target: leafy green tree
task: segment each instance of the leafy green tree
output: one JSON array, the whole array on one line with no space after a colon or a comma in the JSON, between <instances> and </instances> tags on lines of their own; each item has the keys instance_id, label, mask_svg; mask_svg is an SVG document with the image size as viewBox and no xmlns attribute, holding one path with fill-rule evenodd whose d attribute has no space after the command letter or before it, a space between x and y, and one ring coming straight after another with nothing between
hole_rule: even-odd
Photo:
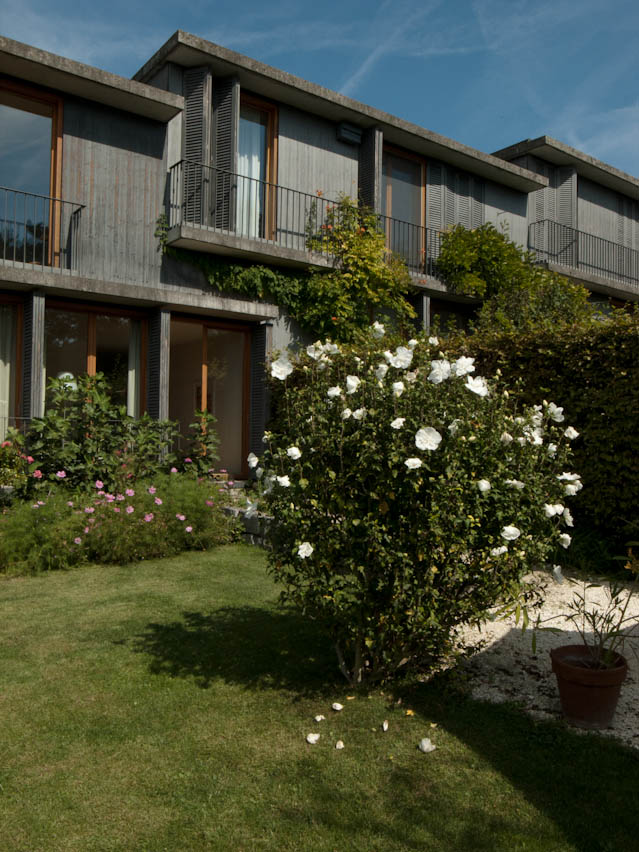
<instances>
[{"instance_id":1,"label":"leafy green tree","mask_svg":"<svg viewBox=\"0 0 639 852\"><path fill-rule=\"evenodd\" d=\"M535 263L534 256L515 244L490 223L470 231L459 224L444 234L438 265L439 273L454 292L484 300L478 312L478 330L498 328L505 331L555 330L559 328L589 321L593 315L593 308L588 302L587 289Z\"/></svg>"}]
</instances>

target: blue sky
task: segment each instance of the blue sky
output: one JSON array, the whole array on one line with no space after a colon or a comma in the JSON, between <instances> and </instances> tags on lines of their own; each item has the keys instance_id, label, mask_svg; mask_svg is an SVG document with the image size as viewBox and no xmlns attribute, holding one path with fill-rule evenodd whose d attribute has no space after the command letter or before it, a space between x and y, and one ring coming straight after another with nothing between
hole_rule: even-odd
<instances>
[{"instance_id":1,"label":"blue sky","mask_svg":"<svg viewBox=\"0 0 639 852\"><path fill-rule=\"evenodd\" d=\"M188 5L155 0L154 4L116 1L88 6L65 0L0 0L0 34L130 77L178 27L389 112L487 152L546 133L634 175L639 175L639 90L638 86L639 4L636 0L349 0L305 4L291 0L274 0L270 3L192 0Z\"/></svg>"}]
</instances>

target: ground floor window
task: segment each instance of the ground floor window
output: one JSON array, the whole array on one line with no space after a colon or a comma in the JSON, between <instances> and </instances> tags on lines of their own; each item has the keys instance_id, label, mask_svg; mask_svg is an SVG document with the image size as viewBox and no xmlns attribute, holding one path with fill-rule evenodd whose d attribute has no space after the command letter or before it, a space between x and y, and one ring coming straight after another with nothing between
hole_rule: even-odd
<instances>
[{"instance_id":1,"label":"ground floor window","mask_svg":"<svg viewBox=\"0 0 639 852\"><path fill-rule=\"evenodd\" d=\"M4 440L8 427L14 424L14 419L16 415L17 377L17 306L0 304L0 440Z\"/></svg>"},{"instance_id":2,"label":"ground floor window","mask_svg":"<svg viewBox=\"0 0 639 852\"><path fill-rule=\"evenodd\" d=\"M208 410L216 417L220 444L220 460L218 465L236 476L245 475L245 462L248 446L249 328L172 318L170 338L169 417L179 422L182 433L186 434L196 409Z\"/></svg>"},{"instance_id":3,"label":"ground floor window","mask_svg":"<svg viewBox=\"0 0 639 852\"><path fill-rule=\"evenodd\" d=\"M45 311L44 388L48 379L65 377L72 384L79 374L95 375L98 371L104 374L110 388L113 401L119 405L125 405L129 415L138 417L143 409L144 367L144 356L143 339L146 334L146 320L135 316L126 316L113 312L81 308L49 307Z\"/></svg>"}]
</instances>

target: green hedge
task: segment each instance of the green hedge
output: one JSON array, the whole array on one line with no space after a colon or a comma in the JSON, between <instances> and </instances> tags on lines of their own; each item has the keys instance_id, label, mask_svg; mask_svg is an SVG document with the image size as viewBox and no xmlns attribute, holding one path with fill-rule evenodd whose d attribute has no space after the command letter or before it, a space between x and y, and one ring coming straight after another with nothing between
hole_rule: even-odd
<instances>
[{"instance_id":1,"label":"green hedge","mask_svg":"<svg viewBox=\"0 0 639 852\"><path fill-rule=\"evenodd\" d=\"M584 487L575 501L575 507L584 518L612 535L622 535L629 524L639 521L639 314L616 311L613 317L561 330L560 335L549 332L522 334L481 333L458 341L459 348L476 356L483 375L492 375L500 368L505 382L511 387L518 380L522 401L529 403L543 397L564 407L567 423L574 425L581 435L573 444L575 469L582 475Z\"/></svg>"}]
</instances>

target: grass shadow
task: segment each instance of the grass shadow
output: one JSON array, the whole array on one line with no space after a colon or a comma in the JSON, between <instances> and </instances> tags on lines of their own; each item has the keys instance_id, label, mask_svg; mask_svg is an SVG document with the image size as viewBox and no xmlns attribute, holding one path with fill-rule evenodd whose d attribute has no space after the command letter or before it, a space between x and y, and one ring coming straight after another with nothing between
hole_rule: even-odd
<instances>
[{"instance_id":1,"label":"grass shadow","mask_svg":"<svg viewBox=\"0 0 639 852\"><path fill-rule=\"evenodd\" d=\"M295 691L300 697L312 697L335 685L339 677L336 661L325 635L315 623L293 610L275 610L246 606L229 606L210 612L183 612L183 620L167 624L151 623L132 642L133 650L151 657L150 672L172 677L191 678L202 688L207 688L217 680L252 688Z\"/></svg>"}]
</instances>

